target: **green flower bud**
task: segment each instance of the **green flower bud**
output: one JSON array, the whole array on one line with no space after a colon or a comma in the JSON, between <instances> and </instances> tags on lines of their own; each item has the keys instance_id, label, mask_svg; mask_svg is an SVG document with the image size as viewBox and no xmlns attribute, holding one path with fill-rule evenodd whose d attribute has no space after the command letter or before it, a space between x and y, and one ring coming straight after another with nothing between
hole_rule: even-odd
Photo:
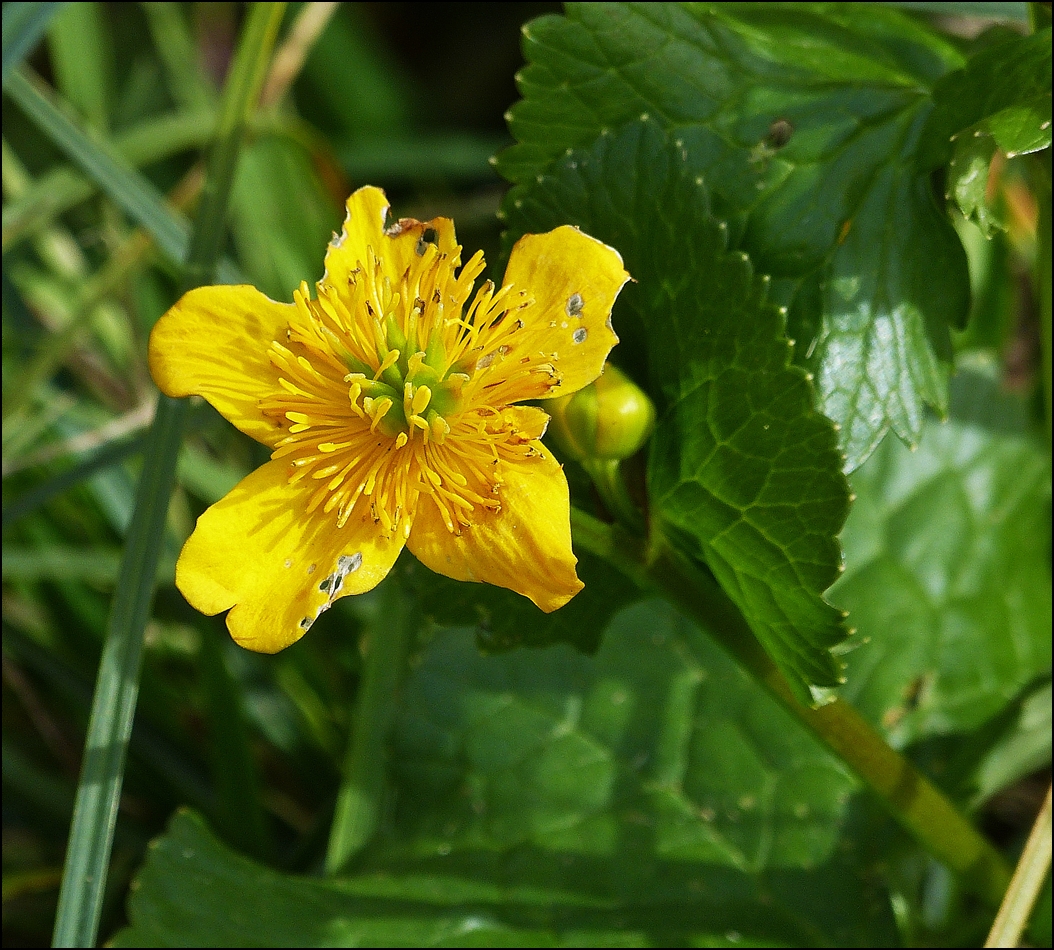
<instances>
[{"instance_id":1,"label":"green flower bud","mask_svg":"<svg viewBox=\"0 0 1054 950\"><path fill-rule=\"evenodd\" d=\"M652 431L655 419L654 406L645 392L613 365L607 364L602 375L591 384L572 394L555 398L545 406L552 420L548 430L564 454L578 461L626 459L636 453L646 442Z\"/></svg>"}]
</instances>

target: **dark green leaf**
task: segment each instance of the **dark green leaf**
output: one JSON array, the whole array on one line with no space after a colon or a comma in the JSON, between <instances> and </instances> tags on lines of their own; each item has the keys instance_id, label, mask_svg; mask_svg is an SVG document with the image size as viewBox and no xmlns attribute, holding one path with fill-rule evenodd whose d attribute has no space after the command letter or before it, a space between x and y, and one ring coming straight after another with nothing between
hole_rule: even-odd
<instances>
[{"instance_id":1,"label":"dark green leaf","mask_svg":"<svg viewBox=\"0 0 1054 950\"><path fill-rule=\"evenodd\" d=\"M1014 432L1014 399L998 394L997 384L976 373L960 381L964 393L953 405L954 420L944 425L930 423L920 450L912 454L896 443L886 443L852 479L857 498L843 535L848 569L830 595L850 612L850 622L859 629L860 647L848 655L847 698L874 722L882 724L897 745L933 735L974 729L1000 711L1033 678L1049 670L1051 662L1050 493L1049 456L1028 437Z\"/></svg>"},{"instance_id":2,"label":"dark green leaf","mask_svg":"<svg viewBox=\"0 0 1054 950\"><path fill-rule=\"evenodd\" d=\"M934 201L927 168L920 171L915 156L919 133L933 107L929 91L938 79L963 63L948 41L898 11L872 5L608 4L571 5L566 17L544 17L525 31L525 52L530 64L521 74L522 101L512 109L509 126L520 143L501 155L498 168L514 182L530 182L567 150L587 146L603 134L645 113L688 142L694 128L716 131L725 147L724 167L738 166L727 187L716 175L710 178L720 214L731 219L734 242L748 252L758 269L777 279L777 295L790 306L791 335L799 342L795 358L815 372L822 408L839 424L849 471L861 463L891 427L909 444L917 440L927 402L944 411L950 350L949 326L963 323L969 302L965 258L956 235ZM753 176L754 192L741 187Z\"/></svg>"},{"instance_id":3,"label":"dark green leaf","mask_svg":"<svg viewBox=\"0 0 1054 950\"><path fill-rule=\"evenodd\" d=\"M393 750L399 805L387 843L374 853L365 871L350 878L324 881L285 876L230 853L191 814L178 815L139 876L129 907L130 927L117 935L114 946L729 946L879 946L898 941L887 898L862 869L840 827L853 782L832 758L703 635L661 603L652 601L619 613L594 659L565 646L481 657L469 629L440 631L411 676Z\"/></svg>"},{"instance_id":4,"label":"dark green leaf","mask_svg":"<svg viewBox=\"0 0 1054 950\"><path fill-rule=\"evenodd\" d=\"M682 549L709 566L773 658L801 691L808 684L831 686L839 681L839 667L828 651L845 636L838 612L823 602L822 593L836 578L841 555L836 540L849 503L833 426L813 409L813 394L805 371L791 365L782 312L765 300L767 280L756 278L744 254L726 251L726 227L711 215L706 188L710 171L698 158L719 153L697 146L709 133L672 141L653 122L632 124L621 133L602 137L591 150L571 153L532 185L514 189L506 206L510 232L541 231L569 221L619 250L637 283L625 289L614 315L616 331L627 330L630 361L644 354L659 413L649 467L650 514Z\"/></svg>"},{"instance_id":5,"label":"dark green leaf","mask_svg":"<svg viewBox=\"0 0 1054 950\"><path fill-rule=\"evenodd\" d=\"M970 134L991 134L1000 148L1011 156L1043 148L1051 145L1051 30L1047 28L1028 36L1014 38L982 50L970 59L964 68L945 76L934 88L933 95L936 107L926 123L920 147L920 160L924 166L937 167L945 162L955 140Z\"/></svg>"},{"instance_id":6,"label":"dark green leaf","mask_svg":"<svg viewBox=\"0 0 1054 950\"><path fill-rule=\"evenodd\" d=\"M854 783L842 767L703 634L661 602L649 601L617 613L595 658L563 647L480 656L466 630L439 633L407 687L394 760L402 780L399 826L406 838L400 849L420 857L441 846L508 848L525 845L582 855L623 852L626 880L612 883L624 899L662 884L647 885L649 859L687 861L754 872L770 867L813 867L828 859L837 840L843 807Z\"/></svg>"},{"instance_id":7,"label":"dark green leaf","mask_svg":"<svg viewBox=\"0 0 1054 950\"><path fill-rule=\"evenodd\" d=\"M990 134L965 135L956 143L951 161L948 168L948 194L957 204L964 217L976 223L986 238L990 238L995 231L1003 227L1002 222L986 200L990 166L997 147L995 140Z\"/></svg>"},{"instance_id":8,"label":"dark green leaf","mask_svg":"<svg viewBox=\"0 0 1054 950\"><path fill-rule=\"evenodd\" d=\"M413 582L425 614L443 626L475 626L481 647L487 650L500 651L522 646L546 646L556 643L570 643L589 653L597 649L605 626L616 611L639 597L637 589L612 567L593 555L581 554L577 571L586 588L559 610L546 614L524 597L511 591L485 584L469 584L452 580L428 570L416 562L411 565Z\"/></svg>"}]
</instances>

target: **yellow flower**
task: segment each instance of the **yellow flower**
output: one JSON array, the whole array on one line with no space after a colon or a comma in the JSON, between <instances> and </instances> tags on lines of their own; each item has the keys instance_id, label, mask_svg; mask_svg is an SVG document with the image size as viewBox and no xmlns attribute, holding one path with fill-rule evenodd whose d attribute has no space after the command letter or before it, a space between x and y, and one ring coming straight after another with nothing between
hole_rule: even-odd
<instances>
[{"instance_id":1,"label":"yellow flower","mask_svg":"<svg viewBox=\"0 0 1054 950\"><path fill-rule=\"evenodd\" d=\"M474 282L485 266L480 252L462 267L452 221L403 219L385 227L388 205L382 190L366 187L349 197L343 233L330 244L315 299L303 282L291 305L274 302L250 286L215 286L190 291L159 320L150 338L150 369L160 389L172 397L200 394L237 427L272 450L271 459L200 517L177 562L176 584L194 608L211 615L230 609L226 622L235 640L253 651L275 652L296 641L337 598L370 590L387 575L404 545L430 569L458 580L486 582L518 591L547 612L560 607L581 589L571 548L568 489L563 470L540 441L549 418L540 408L513 404L572 393L598 377L616 337L610 326L611 305L628 277L617 252L569 226L519 240L512 251L502 288L487 282L473 295Z\"/></svg>"}]
</instances>

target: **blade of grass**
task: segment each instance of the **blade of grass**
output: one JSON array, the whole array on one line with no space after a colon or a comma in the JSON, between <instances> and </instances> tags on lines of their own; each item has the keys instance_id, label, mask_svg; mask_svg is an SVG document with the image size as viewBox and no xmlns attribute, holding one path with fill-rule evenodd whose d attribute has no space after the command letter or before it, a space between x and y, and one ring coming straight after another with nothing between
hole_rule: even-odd
<instances>
[{"instance_id":1,"label":"blade of grass","mask_svg":"<svg viewBox=\"0 0 1054 950\"><path fill-rule=\"evenodd\" d=\"M197 52L183 5L166 2L147 2L142 5L154 43L154 47L164 66L170 92L175 100L187 108L197 110L215 108L216 92L205 75L197 66Z\"/></svg>"},{"instance_id":2,"label":"blade of grass","mask_svg":"<svg viewBox=\"0 0 1054 950\"><path fill-rule=\"evenodd\" d=\"M12 71L29 53L44 33L50 20L67 3L61 2L10 2L3 5L2 20L2 85L5 91Z\"/></svg>"},{"instance_id":3,"label":"blade of grass","mask_svg":"<svg viewBox=\"0 0 1054 950\"><path fill-rule=\"evenodd\" d=\"M2 526L5 531L17 521L75 485L96 473L121 462L142 450L146 443L146 435L140 435L127 439L110 442L93 452L71 469L44 482L3 507L2 512Z\"/></svg>"},{"instance_id":4,"label":"blade of grass","mask_svg":"<svg viewBox=\"0 0 1054 950\"><path fill-rule=\"evenodd\" d=\"M168 504L174 482L176 462L189 403L161 397L147 444L144 466L101 659L59 901L53 945L57 947L89 947L95 945L123 775L125 755L138 692L144 628L150 614ZM226 206L248 113L254 109L286 4L261 2L250 9L223 97L220 122L210 160L200 213L194 226L184 277L185 290L208 281L214 272L224 232ZM144 190L139 176L126 170L100 149L82 168L101 175L138 210L150 210L154 225L171 220L155 194ZM134 196L124 192L134 180Z\"/></svg>"},{"instance_id":5,"label":"blade of grass","mask_svg":"<svg viewBox=\"0 0 1054 950\"><path fill-rule=\"evenodd\" d=\"M1028 839L1014 875L984 947L1016 947L1027 925L1051 865L1052 849L1052 792L1048 787L1048 793Z\"/></svg>"},{"instance_id":6,"label":"blade of grass","mask_svg":"<svg viewBox=\"0 0 1054 950\"><path fill-rule=\"evenodd\" d=\"M5 252L19 241L51 223L55 217L91 197L98 190L93 182L66 165L49 171L27 186L22 193L10 199L2 210L3 248ZM147 165L191 149L197 149L207 144L215 134L216 116L215 111L200 111L151 117L114 137L112 145L125 161L135 166Z\"/></svg>"},{"instance_id":7,"label":"blade of grass","mask_svg":"<svg viewBox=\"0 0 1054 950\"><path fill-rule=\"evenodd\" d=\"M73 450L83 452L70 469L51 476L33 488L3 505L2 526L5 531L14 523L93 475L144 451L149 433L142 431L134 434L123 433L112 435L104 442L84 449L74 444ZM213 503L225 495L243 477L244 472L220 465L199 450L185 445L179 464L180 480L185 486L207 502ZM208 423L210 409L200 406L193 412L184 429L185 433L193 431Z\"/></svg>"},{"instance_id":8,"label":"blade of grass","mask_svg":"<svg viewBox=\"0 0 1054 950\"><path fill-rule=\"evenodd\" d=\"M113 79L112 74L113 56L112 37L108 29L102 4L95 2L79 2L68 5L51 23L47 36L52 77L60 96L85 117L91 127L104 132L108 128Z\"/></svg>"},{"instance_id":9,"label":"blade of grass","mask_svg":"<svg viewBox=\"0 0 1054 950\"><path fill-rule=\"evenodd\" d=\"M185 218L169 209L158 189L128 163L109 142L89 135L75 124L55 103L43 82L22 67L12 73L5 92L42 131L131 218L149 232L167 257L176 262L188 261L189 225ZM218 276L223 283L239 283L240 278L235 269L225 262L219 265ZM219 141L223 135L223 120L217 133Z\"/></svg>"}]
</instances>

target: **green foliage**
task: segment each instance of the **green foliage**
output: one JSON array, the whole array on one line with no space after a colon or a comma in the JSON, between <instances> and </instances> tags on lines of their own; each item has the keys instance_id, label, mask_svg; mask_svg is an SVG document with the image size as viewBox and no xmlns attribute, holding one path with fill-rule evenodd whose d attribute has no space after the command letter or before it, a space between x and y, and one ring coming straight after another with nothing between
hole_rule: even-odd
<instances>
[{"instance_id":1,"label":"green foliage","mask_svg":"<svg viewBox=\"0 0 1054 950\"><path fill-rule=\"evenodd\" d=\"M562 648L480 657L468 630L445 630L434 638L408 683L393 741L397 834L373 852L366 871L331 883L283 877L223 851L191 816L180 816L149 860L130 908L132 927L117 936L117 947L199 940L287 945L299 939L348 945L580 945L844 946L882 944L893 940L892 919L880 893L855 860L853 840L842 837L845 805L854 784L843 768L703 636L661 602L651 601L617 614L595 659ZM842 910L831 914L833 894Z\"/></svg>"},{"instance_id":2,"label":"green foliage","mask_svg":"<svg viewBox=\"0 0 1054 950\"><path fill-rule=\"evenodd\" d=\"M898 746L943 733L972 731L1002 710L1030 681L1050 671L1051 583L1049 564L1049 455L1030 436L1019 431L1020 401L999 392L997 382L977 371L963 373L956 382L951 422L929 424L919 451L912 453L887 441L852 480L858 496L843 537L848 569L832 591L832 600L848 609L862 644L850 654L847 693L859 710L886 727Z\"/></svg>"},{"instance_id":3,"label":"green foliage","mask_svg":"<svg viewBox=\"0 0 1054 950\"><path fill-rule=\"evenodd\" d=\"M640 597L640 592L616 570L601 559L584 552L579 558L578 575L592 592L588 598L577 597L558 611L547 615L526 599L507 590L486 585L468 585L456 582L416 565L413 571L413 585L425 615L441 626L475 626L480 647L486 650L499 651L522 646L545 646L557 643L569 643L588 653L594 653L601 642L603 632L611 615L621 607Z\"/></svg>"},{"instance_id":4,"label":"green foliage","mask_svg":"<svg viewBox=\"0 0 1054 950\"><path fill-rule=\"evenodd\" d=\"M935 164L925 147L924 129L936 140L948 121L956 132L963 107L936 100L939 81L962 65L962 58L951 44L894 9L857 6L764 5L583 4L570 7L567 16L537 20L526 33L525 52L530 63L520 79L524 100L512 109L510 127L520 143L501 156L500 169L515 182L526 182L543 171L567 149L582 147L644 113L682 138L697 127L714 131L728 149L710 189L729 202L716 201L719 215L744 218L735 243L749 253L759 271L776 279L777 297L788 306L797 360L815 373L823 411L839 424L848 471L862 463L890 427L907 443L916 444L927 403L944 412L950 359L949 326L962 326L968 308L964 255L947 220L935 207L928 177ZM1031 76L1028 88L1006 90L1007 101L1034 109L1042 74L1035 54L1024 68ZM1003 51L1016 61L1017 47Z\"/></svg>"},{"instance_id":5,"label":"green foliage","mask_svg":"<svg viewBox=\"0 0 1054 950\"><path fill-rule=\"evenodd\" d=\"M868 946L894 939L891 916L879 912L875 892L839 862L809 877L795 872L774 873L752 885L732 875L705 880L671 877L657 896L641 895L626 903L600 894L579 894L570 878L581 871L578 861L565 862L560 874L544 854L516 861L517 869L504 871L484 854L465 861L452 860L395 873L385 870L337 881L287 877L254 864L221 846L194 815L182 814L175 817L171 831L152 852L130 906L133 925L116 936L112 946L180 946L203 943L213 946L336 946L357 947L414 946L484 947L679 946L686 940L702 946ZM851 912L830 915L825 902L835 894ZM754 926L739 931L744 919L754 919Z\"/></svg>"},{"instance_id":6,"label":"green foliage","mask_svg":"<svg viewBox=\"0 0 1054 950\"><path fill-rule=\"evenodd\" d=\"M630 320L629 337L641 340L648 358L646 370L659 410L648 470L649 513L686 553L709 566L772 656L800 687L837 685L840 671L828 650L845 636L838 613L820 598L837 575L840 553L835 539L845 517L848 493L831 423L815 411L807 373L790 364L783 312L767 300L768 280L756 278L745 255L726 249L727 226L712 217L706 186L712 164L692 159L722 151L707 132L673 141L649 121L601 137L593 149L570 152L534 183L510 191L505 212L511 235L548 230L567 220L619 250L636 282L626 290L613 320L617 332Z\"/></svg>"},{"instance_id":7,"label":"green foliage","mask_svg":"<svg viewBox=\"0 0 1054 950\"><path fill-rule=\"evenodd\" d=\"M923 132L922 152L934 166L945 163L950 148L952 157L948 165L948 198L954 200L965 217L976 222L988 238L1000 223L992 214L987 202L988 170L997 148L1011 158L1051 146L1051 34L1049 28L1026 37L1014 37L976 54L965 68L945 76L933 91L937 105Z\"/></svg>"},{"instance_id":8,"label":"green foliage","mask_svg":"<svg viewBox=\"0 0 1054 950\"><path fill-rule=\"evenodd\" d=\"M657 413L654 434L640 454L601 469L565 458L581 593L551 615L503 589L442 578L404 556L379 591L340 601L299 643L276 656L249 654L229 642L221 619L195 615L173 586L175 560L198 515L268 457L206 406L189 406L171 504L157 474L177 457L146 448L155 392L145 358L149 328L176 298L192 225L202 226L202 151L225 132L220 93L248 9L237 4L4 4L3 388L5 945L50 942L65 853L87 848L100 869L110 849L103 807L68 838L77 794L123 786L107 874L67 875L67 890L97 900L99 940L117 946L979 946L995 915L956 858L973 853L999 888L1045 793L1051 755L1050 308L1051 34L1043 4L620 3L552 5L290 5L278 41L291 85L248 117L226 230L212 227L223 282L251 282L279 301L321 274L323 249L354 186L384 186L398 215L452 217L467 254L484 247L494 276L516 237L570 223L619 250L632 277L615 305L613 362L647 393ZM139 697L132 736L89 734L89 711L118 683L124 723ZM112 604L132 597L137 613L95 687ZM1050 942L1049 880L1023 941ZM926 777L940 786L931 828L914 811ZM154 526L134 527L136 486Z\"/></svg>"}]
</instances>

